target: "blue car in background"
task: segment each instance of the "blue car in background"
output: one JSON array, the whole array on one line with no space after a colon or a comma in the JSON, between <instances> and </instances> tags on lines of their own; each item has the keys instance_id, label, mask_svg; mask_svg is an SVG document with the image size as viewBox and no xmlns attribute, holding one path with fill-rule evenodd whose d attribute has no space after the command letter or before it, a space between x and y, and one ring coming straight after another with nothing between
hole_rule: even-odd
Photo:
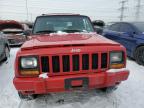
<instances>
[{"instance_id":1,"label":"blue car in background","mask_svg":"<svg viewBox=\"0 0 144 108\"><path fill-rule=\"evenodd\" d=\"M115 23L114 23L110 25L106 28L103 31L103 36L105 36L105 37L120 43L124 46L125 46L125 47L127 51L127 55L130 57L134 58L137 62L138 64L143 65L144 65L144 22L117 22Z\"/></svg>"}]
</instances>

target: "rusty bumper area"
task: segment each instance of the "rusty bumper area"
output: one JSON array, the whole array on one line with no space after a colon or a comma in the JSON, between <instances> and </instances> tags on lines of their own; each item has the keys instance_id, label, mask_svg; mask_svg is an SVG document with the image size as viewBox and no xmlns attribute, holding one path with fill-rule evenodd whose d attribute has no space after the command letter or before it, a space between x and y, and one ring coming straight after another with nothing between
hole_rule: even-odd
<instances>
[{"instance_id":1,"label":"rusty bumper area","mask_svg":"<svg viewBox=\"0 0 144 108\"><path fill-rule=\"evenodd\" d=\"M124 71L114 72L105 72L89 74L70 75L64 76L58 76L46 78L14 78L13 82L15 86L15 88L19 91L20 91L25 94L44 94L52 92L61 92L74 90L78 88L84 89L88 89L99 88L113 86L127 79L129 75L129 71L127 70L122 70Z\"/></svg>"}]
</instances>

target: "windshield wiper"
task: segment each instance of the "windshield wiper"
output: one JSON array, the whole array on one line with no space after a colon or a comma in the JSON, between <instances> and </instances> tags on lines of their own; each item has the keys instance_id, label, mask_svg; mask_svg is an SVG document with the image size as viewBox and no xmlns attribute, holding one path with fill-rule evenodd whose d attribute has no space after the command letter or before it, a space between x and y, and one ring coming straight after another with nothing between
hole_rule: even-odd
<instances>
[{"instance_id":1,"label":"windshield wiper","mask_svg":"<svg viewBox=\"0 0 144 108\"><path fill-rule=\"evenodd\" d=\"M40 31L35 32L38 33L53 33L57 31L52 30L42 30Z\"/></svg>"},{"instance_id":2,"label":"windshield wiper","mask_svg":"<svg viewBox=\"0 0 144 108\"><path fill-rule=\"evenodd\" d=\"M64 30L61 31L69 33L78 32L82 32L82 30L72 29L68 29Z\"/></svg>"}]
</instances>

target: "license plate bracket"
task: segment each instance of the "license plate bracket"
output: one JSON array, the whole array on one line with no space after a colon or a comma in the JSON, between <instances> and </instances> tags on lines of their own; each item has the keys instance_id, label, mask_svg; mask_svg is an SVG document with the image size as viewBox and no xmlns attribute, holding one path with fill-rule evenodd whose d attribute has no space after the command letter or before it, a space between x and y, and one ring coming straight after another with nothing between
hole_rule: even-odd
<instances>
[{"instance_id":1,"label":"license plate bracket","mask_svg":"<svg viewBox=\"0 0 144 108\"><path fill-rule=\"evenodd\" d=\"M68 90L77 89L84 88L88 88L89 83L89 79L86 77L81 77L79 78L73 78L65 79L65 89Z\"/></svg>"}]
</instances>

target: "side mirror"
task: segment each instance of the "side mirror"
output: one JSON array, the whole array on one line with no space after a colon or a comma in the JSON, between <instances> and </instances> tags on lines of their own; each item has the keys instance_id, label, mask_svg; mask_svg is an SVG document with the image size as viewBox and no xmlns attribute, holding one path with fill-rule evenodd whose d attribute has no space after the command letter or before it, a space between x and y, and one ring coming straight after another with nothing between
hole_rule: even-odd
<instances>
[{"instance_id":1,"label":"side mirror","mask_svg":"<svg viewBox=\"0 0 144 108\"><path fill-rule=\"evenodd\" d=\"M103 28L99 27L94 27L95 31L96 32L98 33L96 34L102 34L103 32Z\"/></svg>"},{"instance_id":2,"label":"side mirror","mask_svg":"<svg viewBox=\"0 0 144 108\"><path fill-rule=\"evenodd\" d=\"M23 33L26 37L27 36L31 35L32 31L33 30L27 30L23 31Z\"/></svg>"},{"instance_id":3,"label":"side mirror","mask_svg":"<svg viewBox=\"0 0 144 108\"><path fill-rule=\"evenodd\" d=\"M103 28L105 26L105 22L101 20L96 20L92 21L93 26L98 26Z\"/></svg>"},{"instance_id":4,"label":"side mirror","mask_svg":"<svg viewBox=\"0 0 144 108\"><path fill-rule=\"evenodd\" d=\"M136 33L137 32L124 32L122 33L130 36L133 37Z\"/></svg>"}]
</instances>

